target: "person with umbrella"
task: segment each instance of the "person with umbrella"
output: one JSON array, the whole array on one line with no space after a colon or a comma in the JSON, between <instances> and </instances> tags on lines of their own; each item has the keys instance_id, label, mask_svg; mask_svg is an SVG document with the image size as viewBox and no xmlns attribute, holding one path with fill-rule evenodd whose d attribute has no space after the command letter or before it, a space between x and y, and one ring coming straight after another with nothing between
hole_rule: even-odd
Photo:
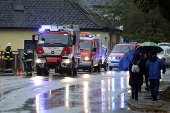
<instances>
[{"instance_id":1,"label":"person with umbrella","mask_svg":"<svg viewBox=\"0 0 170 113\"><path fill-rule=\"evenodd\" d=\"M148 60L147 61L145 66L148 70L149 68L149 75L150 83L151 91L152 99L153 101L157 101L157 98L159 86L159 81L161 78L161 70L163 70L163 74L165 74L166 71L165 66L165 65L162 59L160 59L157 57L157 53L156 51L152 51L151 54L151 58Z\"/></svg>"},{"instance_id":2,"label":"person with umbrella","mask_svg":"<svg viewBox=\"0 0 170 113\"><path fill-rule=\"evenodd\" d=\"M138 90L140 86L141 88L143 81L142 81L143 79L144 65L142 61L141 60L140 54L136 52L134 55L133 59L130 61L129 70L130 75L129 78L129 85L131 86L132 92L132 99L138 100Z\"/></svg>"}]
</instances>

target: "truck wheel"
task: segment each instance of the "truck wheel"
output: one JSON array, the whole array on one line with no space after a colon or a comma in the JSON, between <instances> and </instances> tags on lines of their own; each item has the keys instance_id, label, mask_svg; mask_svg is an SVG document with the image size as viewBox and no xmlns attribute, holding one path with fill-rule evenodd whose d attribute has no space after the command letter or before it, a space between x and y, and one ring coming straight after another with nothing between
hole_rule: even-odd
<instances>
[{"instance_id":1,"label":"truck wheel","mask_svg":"<svg viewBox=\"0 0 170 113\"><path fill-rule=\"evenodd\" d=\"M74 63L72 61L72 67L68 69L67 75L71 77L73 77L74 69Z\"/></svg>"},{"instance_id":2,"label":"truck wheel","mask_svg":"<svg viewBox=\"0 0 170 113\"><path fill-rule=\"evenodd\" d=\"M109 65L109 70L112 71L112 67L110 66Z\"/></svg>"},{"instance_id":3,"label":"truck wheel","mask_svg":"<svg viewBox=\"0 0 170 113\"><path fill-rule=\"evenodd\" d=\"M89 68L89 72L92 73L93 67L93 62L91 62L91 66Z\"/></svg>"},{"instance_id":4,"label":"truck wheel","mask_svg":"<svg viewBox=\"0 0 170 113\"><path fill-rule=\"evenodd\" d=\"M104 68L105 71L109 70L108 69L108 64L106 64Z\"/></svg>"},{"instance_id":5,"label":"truck wheel","mask_svg":"<svg viewBox=\"0 0 170 113\"><path fill-rule=\"evenodd\" d=\"M78 68L74 68L73 75L76 76L77 76L78 70Z\"/></svg>"},{"instance_id":6,"label":"truck wheel","mask_svg":"<svg viewBox=\"0 0 170 113\"><path fill-rule=\"evenodd\" d=\"M98 72L102 71L101 70L101 64L99 64L97 68Z\"/></svg>"},{"instance_id":7,"label":"truck wheel","mask_svg":"<svg viewBox=\"0 0 170 113\"><path fill-rule=\"evenodd\" d=\"M36 68L37 72L37 76L42 76L43 72L43 69L42 69L38 67Z\"/></svg>"},{"instance_id":8,"label":"truck wheel","mask_svg":"<svg viewBox=\"0 0 170 113\"><path fill-rule=\"evenodd\" d=\"M46 69L42 70L44 71L43 76L48 76L49 74L48 70Z\"/></svg>"}]
</instances>

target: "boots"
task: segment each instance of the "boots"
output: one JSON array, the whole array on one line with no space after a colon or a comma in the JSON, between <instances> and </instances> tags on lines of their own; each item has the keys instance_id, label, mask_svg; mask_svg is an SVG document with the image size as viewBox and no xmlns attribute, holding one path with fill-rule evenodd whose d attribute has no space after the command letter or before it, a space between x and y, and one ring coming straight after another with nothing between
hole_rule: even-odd
<instances>
[{"instance_id":1,"label":"boots","mask_svg":"<svg viewBox=\"0 0 170 113\"><path fill-rule=\"evenodd\" d=\"M153 95L152 99L153 101L157 101L157 96L155 95Z\"/></svg>"},{"instance_id":2,"label":"boots","mask_svg":"<svg viewBox=\"0 0 170 113\"><path fill-rule=\"evenodd\" d=\"M135 97L135 100L138 100L138 97Z\"/></svg>"}]
</instances>

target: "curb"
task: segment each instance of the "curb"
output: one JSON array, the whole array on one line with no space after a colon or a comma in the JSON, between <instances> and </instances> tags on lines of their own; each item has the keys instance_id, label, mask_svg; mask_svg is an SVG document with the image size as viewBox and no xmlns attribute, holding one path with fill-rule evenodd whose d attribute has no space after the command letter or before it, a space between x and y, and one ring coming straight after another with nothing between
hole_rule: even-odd
<instances>
[{"instance_id":1,"label":"curb","mask_svg":"<svg viewBox=\"0 0 170 113\"><path fill-rule=\"evenodd\" d=\"M143 91L143 89L141 93L138 93L138 101L131 99L131 95L129 96L128 96L127 100L127 104L129 108L133 111L146 112L162 112L166 113L167 112L169 113L170 109L170 102L169 102L162 100L161 100L160 96L158 96L158 100L156 101L152 101L152 97L151 99L150 94L151 96L150 91L146 92L148 91ZM160 89L162 93L160 94L158 95L160 95L169 88L168 84L170 83L165 84L167 85L163 85L163 87L160 87ZM164 83L166 82L161 82Z\"/></svg>"}]
</instances>

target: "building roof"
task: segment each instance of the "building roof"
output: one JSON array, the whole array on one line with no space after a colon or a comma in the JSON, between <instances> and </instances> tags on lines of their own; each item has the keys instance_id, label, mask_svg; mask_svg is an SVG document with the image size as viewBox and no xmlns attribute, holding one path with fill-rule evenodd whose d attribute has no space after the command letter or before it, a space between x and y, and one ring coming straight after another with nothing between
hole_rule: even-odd
<instances>
[{"instance_id":1,"label":"building roof","mask_svg":"<svg viewBox=\"0 0 170 113\"><path fill-rule=\"evenodd\" d=\"M67 24L73 24L80 25L80 29L104 29L107 25L102 20L99 14L89 6L80 0L29 0L0 0L0 28L37 28L41 25L52 24L56 24L60 25Z\"/></svg>"}]
</instances>

